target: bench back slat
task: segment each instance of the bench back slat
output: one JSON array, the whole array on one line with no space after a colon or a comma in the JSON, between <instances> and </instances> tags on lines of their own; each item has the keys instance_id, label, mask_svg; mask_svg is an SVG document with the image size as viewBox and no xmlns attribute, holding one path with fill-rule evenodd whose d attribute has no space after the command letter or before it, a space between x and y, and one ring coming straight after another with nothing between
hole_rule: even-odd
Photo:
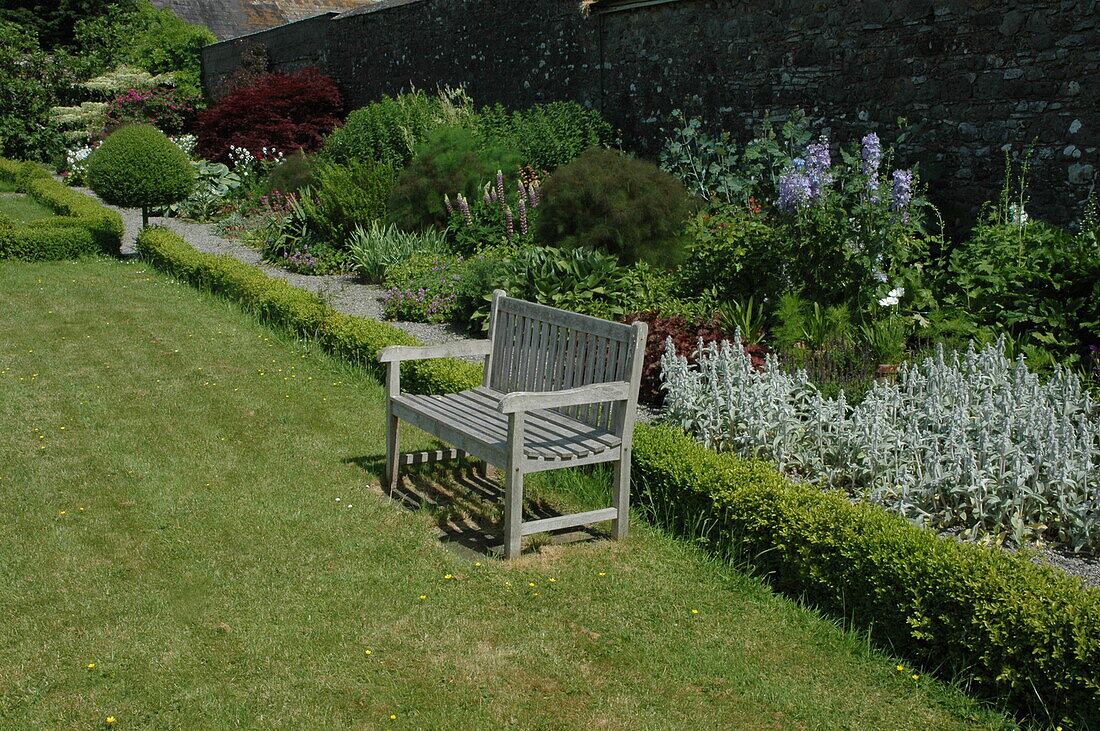
<instances>
[{"instance_id":1,"label":"bench back slat","mask_svg":"<svg viewBox=\"0 0 1100 731\"><path fill-rule=\"evenodd\" d=\"M501 392L559 390L610 381L631 381L635 370L633 360L639 349L634 347L635 331L631 326L508 297L499 291L494 294L490 330L493 346L486 370L485 385ZM615 432L622 431L624 407L609 402L562 408L562 413L592 426Z\"/></svg>"}]
</instances>

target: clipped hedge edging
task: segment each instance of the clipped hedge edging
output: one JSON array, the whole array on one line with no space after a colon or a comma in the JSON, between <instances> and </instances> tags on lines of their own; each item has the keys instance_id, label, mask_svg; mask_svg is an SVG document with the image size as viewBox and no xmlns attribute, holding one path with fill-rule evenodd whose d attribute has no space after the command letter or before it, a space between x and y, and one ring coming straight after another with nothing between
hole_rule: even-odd
<instances>
[{"instance_id":1,"label":"clipped hedge edging","mask_svg":"<svg viewBox=\"0 0 1100 731\"><path fill-rule=\"evenodd\" d=\"M674 427L639 424L632 449L639 503L660 523L688 536L703 538L713 552L735 557L751 565L778 590L870 629L875 639L931 666L943 665L974 678L975 689L1035 718L1068 719L1100 728L1100 593L1054 569L1034 565L1025 556L939 538L878 507L852 503L842 496L791 482L767 463L713 452ZM418 344L415 338L388 324L337 313L318 297L232 258L198 252L175 233L152 227L138 237L138 251L153 266L194 285L227 296L262 317L318 341L327 350L382 374L374 359L380 348L393 344ZM481 366L442 359L404 364L402 374L408 390L423 394L461 391L480 382Z\"/></svg>"},{"instance_id":2,"label":"clipped hedge edging","mask_svg":"<svg viewBox=\"0 0 1100 731\"><path fill-rule=\"evenodd\" d=\"M164 228L148 228L137 237L138 254L157 269L204 289L226 296L267 321L317 341L325 350L365 367L380 379L384 371L375 359L380 350L389 345L422 345L416 338L389 324L349 315L336 311L317 295L269 276L259 269L226 255L217 256L197 251L176 234ZM408 362L402 365L402 389L413 393L444 393L464 390L481 384L482 369L479 365L451 359Z\"/></svg>"},{"instance_id":3,"label":"clipped hedge edging","mask_svg":"<svg viewBox=\"0 0 1100 731\"><path fill-rule=\"evenodd\" d=\"M35 163L22 163L0 158L0 177L14 183L19 190L57 212L57 216L21 225L17 225L7 217L0 218L0 259L9 258L36 261L64 260L95 253L119 254L124 227L121 216L90 197L76 191L53 179L47 171Z\"/></svg>"},{"instance_id":4,"label":"clipped hedge edging","mask_svg":"<svg viewBox=\"0 0 1100 731\"><path fill-rule=\"evenodd\" d=\"M943 665L972 677L979 693L1006 700L1012 708L1038 718L1069 719L1100 728L1100 591L1084 587L1079 580L1006 551L944 539L876 506L852 503L842 495L791 482L766 463L713 452L674 427L639 425L634 442L634 466L641 499L661 522L682 533L703 538L713 550L753 565L778 591L804 600L831 614L852 619L880 641L930 665Z\"/></svg>"}]
</instances>

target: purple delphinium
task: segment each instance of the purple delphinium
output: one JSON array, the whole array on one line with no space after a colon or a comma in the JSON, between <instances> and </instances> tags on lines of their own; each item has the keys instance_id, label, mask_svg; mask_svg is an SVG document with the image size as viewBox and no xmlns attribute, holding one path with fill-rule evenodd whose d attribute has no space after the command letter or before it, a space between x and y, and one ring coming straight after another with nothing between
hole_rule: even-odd
<instances>
[{"instance_id":1,"label":"purple delphinium","mask_svg":"<svg viewBox=\"0 0 1100 731\"><path fill-rule=\"evenodd\" d=\"M514 223L513 214L510 206L505 204L504 207L506 234L506 241L511 244L514 233Z\"/></svg>"},{"instance_id":2,"label":"purple delphinium","mask_svg":"<svg viewBox=\"0 0 1100 731\"><path fill-rule=\"evenodd\" d=\"M518 218L519 228L521 235L526 235L528 232L528 224L527 205L524 197L521 196L518 201Z\"/></svg>"},{"instance_id":3,"label":"purple delphinium","mask_svg":"<svg viewBox=\"0 0 1100 731\"><path fill-rule=\"evenodd\" d=\"M493 200L490 193L491 187L490 183L486 183L483 188L483 200L486 205L490 205Z\"/></svg>"},{"instance_id":4,"label":"purple delphinium","mask_svg":"<svg viewBox=\"0 0 1100 731\"><path fill-rule=\"evenodd\" d=\"M867 187L871 194L871 202L878 203L877 191L879 186L879 171L882 159L882 150L881 143L876 133L870 132L862 138L862 162L861 171L867 178Z\"/></svg>"},{"instance_id":5,"label":"purple delphinium","mask_svg":"<svg viewBox=\"0 0 1100 731\"><path fill-rule=\"evenodd\" d=\"M448 215L454 214L454 209L447 194L445 194L444 199L444 205Z\"/></svg>"},{"instance_id":6,"label":"purple delphinium","mask_svg":"<svg viewBox=\"0 0 1100 731\"><path fill-rule=\"evenodd\" d=\"M893 184L891 209L902 212L902 221L908 221L909 215L907 209L912 200L913 192L912 188L914 178L912 170L897 170L892 173Z\"/></svg>"},{"instance_id":7,"label":"purple delphinium","mask_svg":"<svg viewBox=\"0 0 1100 731\"><path fill-rule=\"evenodd\" d=\"M822 137L820 142L814 143L807 147L805 153L805 172L810 185L810 203L816 201L822 194L826 186L832 182L833 178L828 171L831 165L831 158L827 138Z\"/></svg>"},{"instance_id":8,"label":"purple delphinium","mask_svg":"<svg viewBox=\"0 0 1100 731\"><path fill-rule=\"evenodd\" d=\"M496 176L496 190L498 198L502 205L504 205L506 195L503 171L498 170Z\"/></svg>"},{"instance_id":9,"label":"purple delphinium","mask_svg":"<svg viewBox=\"0 0 1100 731\"><path fill-rule=\"evenodd\" d=\"M536 182L532 182L529 187L530 205L531 208L537 208L540 203L540 185Z\"/></svg>"},{"instance_id":10,"label":"purple delphinium","mask_svg":"<svg viewBox=\"0 0 1100 731\"><path fill-rule=\"evenodd\" d=\"M792 171L781 176L779 180L779 199L777 204L780 210L791 213L809 206L812 201L812 185L808 176L800 172Z\"/></svg>"},{"instance_id":11,"label":"purple delphinium","mask_svg":"<svg viewBox=\"0 0 1100 731\"><path fill-rule=\"evenodd\" d=\"M530 199L528 193L527 188L522 180L517 180L517 185L519 193L519 200L525 202L523 203L529 202Z\"/></svg>"}]
</instances>

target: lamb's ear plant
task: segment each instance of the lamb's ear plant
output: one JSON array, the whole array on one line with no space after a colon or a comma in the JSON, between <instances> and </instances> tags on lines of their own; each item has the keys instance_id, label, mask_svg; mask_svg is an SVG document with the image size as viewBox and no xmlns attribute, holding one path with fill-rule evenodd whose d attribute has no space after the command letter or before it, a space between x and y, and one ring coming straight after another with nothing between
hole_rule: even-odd
<instances>
[{"instance_id":1,"label":"lamb's ear plant","mask_svg":"<svg viewBox=\"0 0 1100 731\"><path fill-rule=\"evenodd\" d=\"M732 343L701 345L696 367L669 348L662 360L667 418L711 448L771 460L784 472L827 488L844 488L856 497L885 505L920 525L956 532L968 538L1021 543L1040 541L1063 543L1076 551L1100 547L1100 410L1075 373L1056 365L1046 382L1028 369L1022 356L1013 362L1006 357L1004 340L962 353L942 349L920 363L902 365L896 383L877 382L858 406L850 407L842 391L835 399L825 398L803 372L783 372L774 356L768 356L764 369L754 369L738 338Z\"/></svg>"}]
</instances>

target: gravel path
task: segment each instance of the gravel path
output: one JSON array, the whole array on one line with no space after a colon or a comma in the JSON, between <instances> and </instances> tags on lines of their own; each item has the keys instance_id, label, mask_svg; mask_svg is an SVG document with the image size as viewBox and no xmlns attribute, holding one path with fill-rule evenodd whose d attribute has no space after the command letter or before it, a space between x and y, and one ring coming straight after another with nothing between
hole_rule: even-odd
<instances>
[{"instance_id":1,"label":"gravel path","mask_svg":"<svg viewBox=\"0 0 1100 731\"><path fill-rule=\"evenodd\" d=\"M174 218L153 218L149 221L153 225L161 226L178 234L197 250L218 255L230 255L248 264L259 267L269 275L285 280L293 285L319 294L335 309L352 315L379 320L383 319L380 299L384 291L383 287L361 283L354 274L313 276L292 273L263 263L258 252L246 246L220 236L214 232L214 225L189 222ZM449 325L396 321L391 321L393 325L417 338L427 345L464 339L465 336ZM122 245L122 255L134 255L136 238L141 229L140 210L108 206L122 215L125 227ZM86 195L97 197L90 189L75 188Z\"/></svg>"},{"instance_id":2,"label":"gravel path","mask_svg":"<svg viewBox=\"0 0 1100 731\"><path fill-rule=\"evenodd\" d=\"M198 224L171 218L154 218L151 222L177 233L198 250L213 254L233 256L246 263L257 266L272 276L281 278L296 286L315 292L328 301L335 309L350 314L373 319L383 320L380 301L383 291L382 287L360 283L355 275L331 275L317 276L294 274L262 263L257 251L217 235L212 224ZM1081 577L1088 586L1100 587L1100 557L1084 556L1060 549L1043 549L1035 561L1048 563L1072 575ZM408 322L392 322L392 324L416 337L427 345L464 339L463 335L450 326ZM122 248L123 255L136 254L135 241L141 226L140 210L111 207L121 213L125 226ZM639 405L640 420L651 421L658 417L655 412ZM83 193L96 197L89 189L77 188Z\"/></svg>"}]
</instances>

